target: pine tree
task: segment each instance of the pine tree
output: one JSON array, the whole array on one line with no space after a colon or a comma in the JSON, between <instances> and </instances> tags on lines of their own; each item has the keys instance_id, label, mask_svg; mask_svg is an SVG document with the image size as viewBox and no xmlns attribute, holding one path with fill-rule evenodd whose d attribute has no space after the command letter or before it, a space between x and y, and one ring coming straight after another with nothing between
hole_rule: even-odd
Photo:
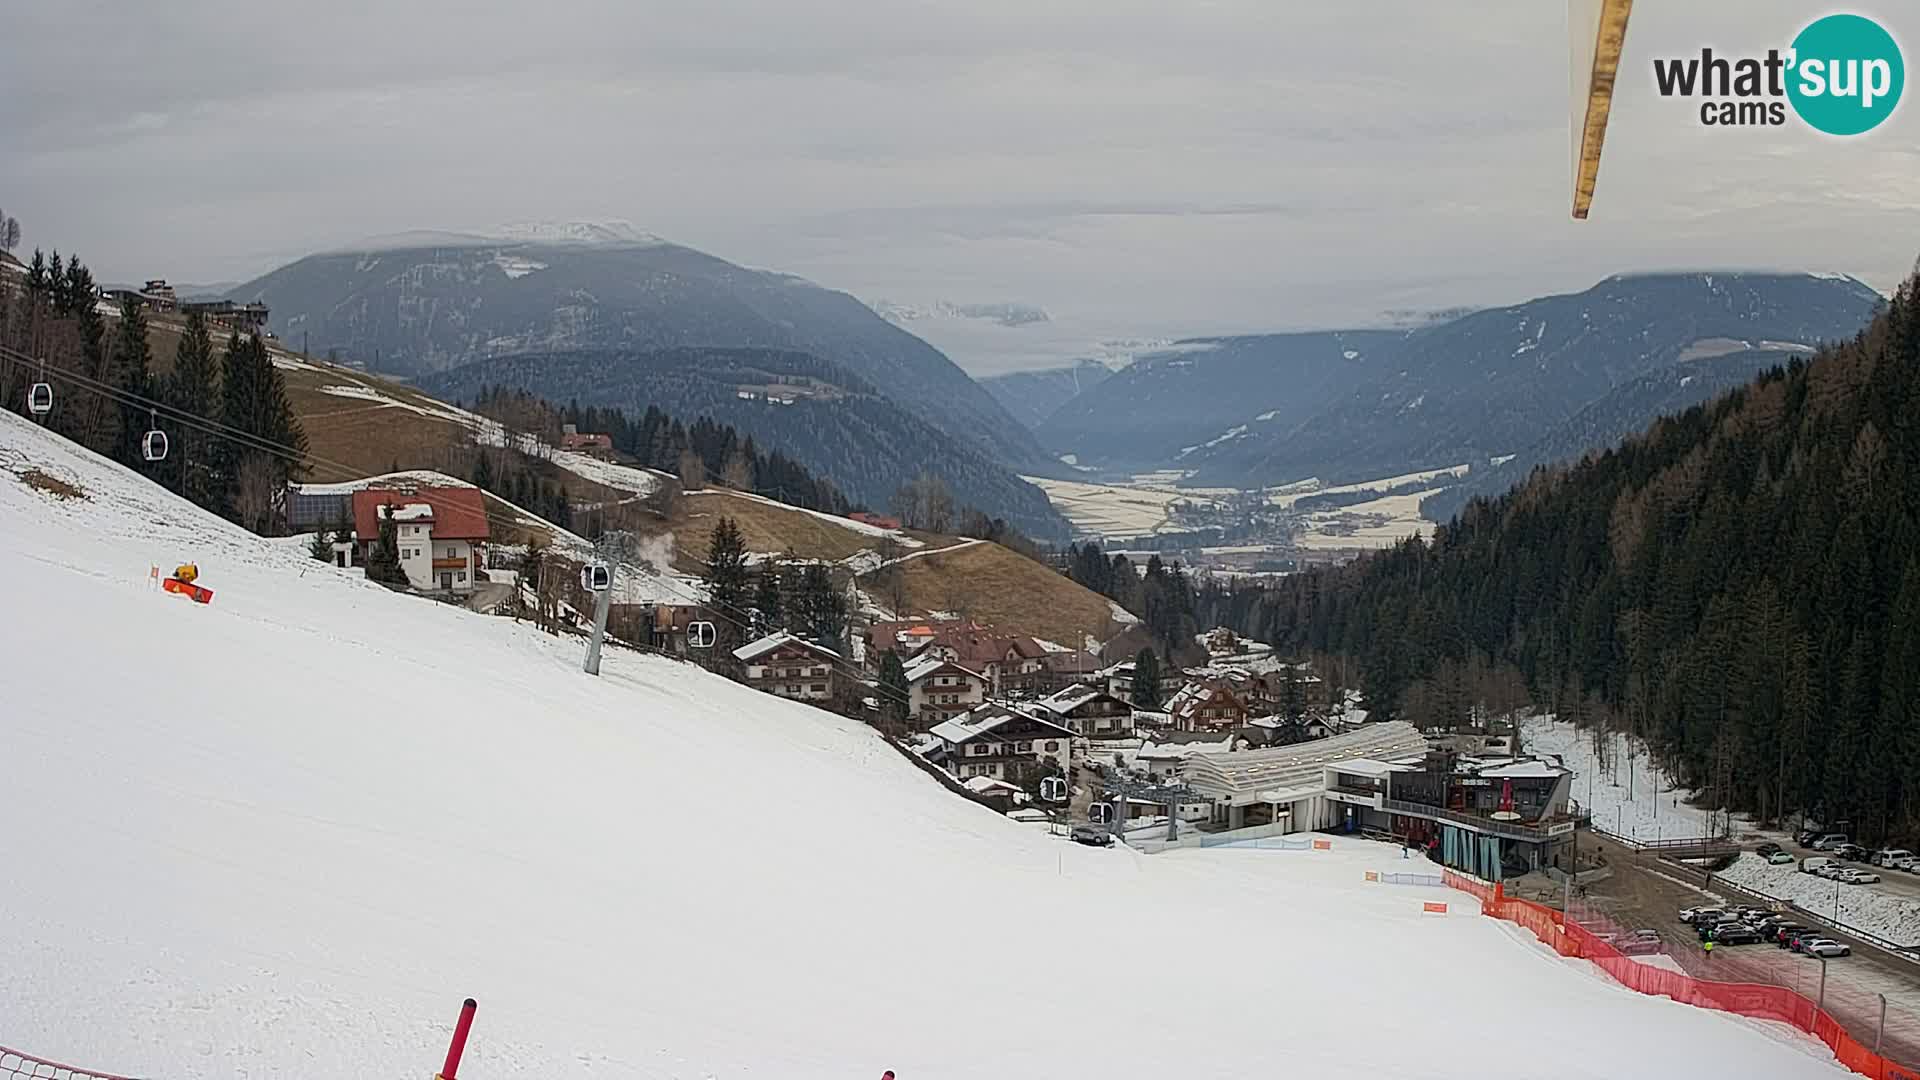
<instances>
[{"instance_id":1,"label":"pine tree","mask_svg":"<svg viewBox=\"0 0 1920 1080\"><path fill-rule=\"evenodd\" d=\"M409 580L400 562L397 540L397 525L383 507L379 513L377 538L365 560L366 575L369 580L395 586L405 586L409 584Z\"/></svg>"},{"instance_id":2,"label":"pine tree","mask_svg":"<svg viewBox=\"0 0 1920 1080\"><path fill-rule=\"evenodd\" d=\"M1158 710L1161 704L1160 687L1161 677L1161 667L1158 655L1151 648L1142 648L1135 658L1135 667L1130 701L1135 707L1145 710Z\"/></svg>"},{"instance_id":3,"label":"pine tree","mask_svg":"<svg viewBox=\"0 0 1920 1080\"><path fill-rule=\"evenodd\" d=\"M712 534L704 577L710 604L721 616L720 627L734 627L747 613L747 566L744 540L734 519L723 515Z\"/></svg>"},{"instance_id":4,"label":"pine tree","mask_svg":"<svg viewBox=\"0 0 1920 1080\"><path fill-rule=\"evenodd\" d=\"M763 635L785 627L786 623L778 566L770 562L764 564L755 578L754 610L756 630Z\"/></svg>"},{"instance_id":5,"label":"pine tree","mask_svg":"<svg viewBox=\"0 0 1920 1080\"><path fill-rule=\"evenodd\" d=\"M895 650L889 649L882 655L878 682L882 714L890 721L895 731L903 731L909 719L910 688L902 660Z\"/></svg>"},{"instance_id":6,"label":"pine tree","mask_svg":"<svg viewBox=\"0 0 1920 1080\"><path fill-rule=\"evenodd\" d=\"M309 551L311 557L318 561L331 563L333 559L332 545L334 534L323 528L317 531L310 542Z\"/></svg>"},{"instance_id":7,"label":"pine tree","mask_svg":"<svg viewBox=\"0 0 1920 1080\"><path fill-rule=\"evenodd\" d=\"M802 572L799 588L796 615L805 631L813 640L844 653L847 624L846 599L834 586L827 568L819 563L809 563Z\"/></svg>"},{"instance_id":8,"label":"pine tree","mask_svg":"<svg viewBox=\"0 0 1920 1080\"><path fill-rule=\"evenodd\" d=\"M152 475L159 471L159 463L146 462L144 450L145 435L153 421L150 407L139 404L140 400L153 398L151 382L151 359L144 308L138 301L127 299L121 303L120 319L113 346L116 383L120 401L111 457L132 469Z\"/></svg>"},{"instance_id":9,"label":"pine tree","mask_svg":"<svg viewBox=\"0 0 1920 1080\"><path fill-rule=\"evenodd\" d=\"M206 321L198 311L188 314L185 331L176 348L174 370L165 390L169 406L202 424L219 412L218 370ZM211 438L196 426L176 425L181 429L170 433L170 475L174 488L192 503L215 512L223 512L231 497L222 485Z\"/></svg>"}]
</instances>

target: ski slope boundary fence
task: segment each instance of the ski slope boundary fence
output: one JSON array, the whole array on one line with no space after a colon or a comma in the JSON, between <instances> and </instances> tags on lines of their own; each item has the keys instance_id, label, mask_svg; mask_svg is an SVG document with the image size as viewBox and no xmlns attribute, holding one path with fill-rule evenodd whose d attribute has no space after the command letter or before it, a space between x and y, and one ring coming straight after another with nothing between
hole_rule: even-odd
<instances>
[{"instance_id":1,"label":"ski slope boundary fence","mask_svg":"<svg viewBox=\"0 0 1920 1080\"><path fill-rule=\"evenodd\" d=\"M1443 876L1447 885L1479 898L1484 915L1521 925L1562 956L1587 960L1623 986L1647 995L1668 997L1682 1003L1790 1025L1817 1038L1831 1048L1839 1062L1859 1074L1878 1080L1920 1080L1920 1071L1888 1060L1852 1036L1834 1017L1801 994L1787 988L1770 985L1718 982L1639 963L1576 922L1568 922L1562 913L1523 899L1506 897L1500 888L1467 875L1448 870Z\"/></svg>"},{"instance_id":2,"label":"ski slope boundary fence","mask_svg":"<svg viewBox=\"0 0 1920 1080\"><path fill-rule=\"evenodd\" d=\"M0 1045L0 1080L134 1080L120 1075L74 1067L38 1058Z\"/></svg>"}]
</instances>

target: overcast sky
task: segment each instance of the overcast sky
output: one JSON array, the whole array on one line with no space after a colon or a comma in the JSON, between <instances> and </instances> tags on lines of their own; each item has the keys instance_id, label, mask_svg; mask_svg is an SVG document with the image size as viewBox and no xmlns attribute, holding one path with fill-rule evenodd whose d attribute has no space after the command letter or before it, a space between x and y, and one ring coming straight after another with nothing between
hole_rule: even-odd
<instances>
[{"instance_id":1,"label":"overcast sky","mask_svg":"<svg viewBox=\"0 0 1920 1080\"><path fill-rule=\"evenodd\" d=\"M242 280L314 250L414 228L473 230L524 220L618 219L741 263L790 271L871 300L1024 301L1054 313L1054 328L946 337L956 359L975 371L1041 361L1100 339L1361 324L1394 309L1511 302L1634 269L1764 267L1847 271L1887 290L1920 255L1920 123L1912 100L1872 135L1835 141L1801 128L1702 129L1691 106L1653 93L1652 56L1783 47L1825 4L1682 0L1637 4L1592 220L1569 220L1568 49L1562 3L1041 0L721 0L491 5L477 2L92 3L9 4L0 41L0 207L22 220L27 243L80 252L102 279ZM1882 0L1848 9L1878 17L1909 45L1920 40L1920 12Z\"/></svg>"}]
</instances>

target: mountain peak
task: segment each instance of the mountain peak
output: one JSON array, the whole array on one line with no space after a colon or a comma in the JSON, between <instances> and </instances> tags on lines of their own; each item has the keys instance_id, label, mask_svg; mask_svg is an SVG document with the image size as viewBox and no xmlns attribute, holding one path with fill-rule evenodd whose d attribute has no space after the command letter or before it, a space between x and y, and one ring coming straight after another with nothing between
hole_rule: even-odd
<instances>
[{"instance_id":1,"label":"mountain peak","mask_svg":"<svg viewBox=\"0 0 1920 1080\"><path fill-rule=\"evenodd\" d=\"M669 242L659 236L645 231L624 220L611 220L600 222L579 221L557 222L524 222L505 225L498 229L499 238L511 242L561 246L601 246L605 247L660 246Z\"/></svg>"}]
</instances>

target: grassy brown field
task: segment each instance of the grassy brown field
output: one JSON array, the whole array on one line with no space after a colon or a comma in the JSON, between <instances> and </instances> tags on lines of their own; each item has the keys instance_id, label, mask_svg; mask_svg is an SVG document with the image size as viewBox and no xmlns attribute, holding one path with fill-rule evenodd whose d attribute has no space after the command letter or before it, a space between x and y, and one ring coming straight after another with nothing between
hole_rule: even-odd
<instances>
[{"instance_id":1,"label":"grassy brown field","mask_svg":"<svg viewBox=\"0 0 1920 1080\"><path fill-rule=\"evenodd\" d=\"M721 488L681 495L666 529L674 531L676 546L685 552L704 555L710 546L712 533L722 516L733 518L740 529L748 551L838 562L882 543L874 536L805 511L739 495ZM912 534L930 547L946 547L958 541L952 537Z\"/></svg>"},{"instance_id":2,"label":"grassy brown field","mask_svg":"<svg viewBox=\"0 0 1920 1080\"><path fill-rule=\"evenodd\" d=\"M978 543L915 558L899 565L909 604L920 611L946 611L1009 631L1025 633L1070 647L1078 646L1087 634L1104 641L1119 632L1108 600L1050 568L993 543Z\"/></svg>"}]
</instances>

